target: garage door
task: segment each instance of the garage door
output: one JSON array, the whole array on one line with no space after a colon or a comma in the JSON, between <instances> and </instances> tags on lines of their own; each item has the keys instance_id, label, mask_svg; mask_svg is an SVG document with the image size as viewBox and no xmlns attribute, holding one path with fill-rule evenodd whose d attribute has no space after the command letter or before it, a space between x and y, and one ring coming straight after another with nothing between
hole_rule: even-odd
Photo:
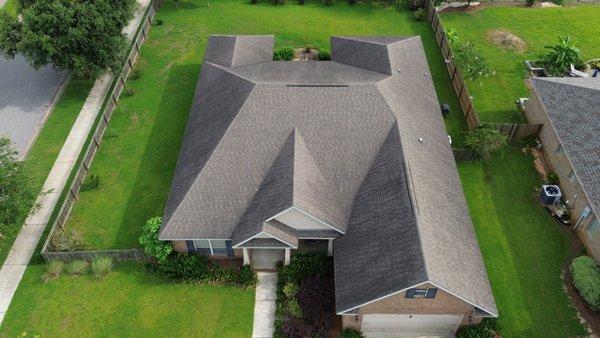
<instances>
[{"instance_id":1,"label":"garage door","mask_svg":"<svg viewBox=\"0 0 600 338\"><path fill-rule=\"evenodd\" d=\"M399 331L422 332L436 332L445 333L450 332L454 333L462 320L462 316L450 315L423 315L419 314L411 315L385 314L364 314L362 322L362 331Z\"/></svg>"}]
</instances>

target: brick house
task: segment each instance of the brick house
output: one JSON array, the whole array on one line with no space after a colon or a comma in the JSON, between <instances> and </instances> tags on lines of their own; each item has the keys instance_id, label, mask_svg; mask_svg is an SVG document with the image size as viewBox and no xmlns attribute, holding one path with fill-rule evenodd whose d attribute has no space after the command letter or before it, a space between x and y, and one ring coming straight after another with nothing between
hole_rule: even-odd
<instances>
[{"instance_id":1,"label":"brick house","mask_svg":"<svg viewBox=\"0 0 600 338\"><path fill-rule=\"evenodd\" d=\"M590 254L594 256L596 260L600 260L600 179L600 79L594 78L533 78L531 81L532 95L526 106L525 115L530 122L544 124L539 135L546 161L551 170L559 176L562 194L569 207L574 228Z\"/></svg>"},{"instance_id":2,"label":"brick house","mask_svg":"<svg viewBox=\"0 0 600 338\"><path fill-rule=\"evenodd\" d=\"M410 331L452 336L460 325L477 323L484 317L497 317L497 310L465 200L420 37L332 37L332 61L312 62L272 62L274 36L211 36L208 45L164 216L160 239L171 241L177 251L199 253L217 257L239 257L256 269L273 268L276 261L287 263L295 250L321 245L334 259L336 312L343 317L343 326L357 328L372 336Z\"/></svg>"}]
</instances>

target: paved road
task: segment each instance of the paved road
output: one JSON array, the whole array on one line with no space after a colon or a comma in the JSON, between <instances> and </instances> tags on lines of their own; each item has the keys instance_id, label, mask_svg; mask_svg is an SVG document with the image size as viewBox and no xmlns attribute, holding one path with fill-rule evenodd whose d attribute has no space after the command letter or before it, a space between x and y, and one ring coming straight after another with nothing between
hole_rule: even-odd
<instances>
[{"instance_id":1,"label":"paved road","mask_svg":"<svg viewBox=\"0 0 600 338\"><path fill-rule=\"evenodd\" d=\"M25 155L47 117L58 91L65 82L67 75L63 72L56 72L49 66L36 70L31 67L22 56L17 56L13 61L0 56L0 135L11 139L13 146L19 151L21 158Z\"/></svg>"}]
</instances>

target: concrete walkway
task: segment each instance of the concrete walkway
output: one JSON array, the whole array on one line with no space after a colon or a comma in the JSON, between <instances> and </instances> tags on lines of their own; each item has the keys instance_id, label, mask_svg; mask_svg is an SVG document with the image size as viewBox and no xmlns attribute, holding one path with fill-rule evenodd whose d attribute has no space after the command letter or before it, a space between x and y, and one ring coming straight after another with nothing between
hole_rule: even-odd
<instances>
[{"instance_id":1,"label":"concrete walkway","mask_svg":"<svg viewBox=\"0 0 600 338\"><path fill-rule=\"evenodd\" d=\"M113 79L112 75L104 75L96 81L65 142L43 186L43 191L50 192L37 198L40 207L35 213L28 217L23 227L17 237L0 271L0 325L3 320L22 277L58 201L60 194L65 186L71 172L74 167L88 135L92 129L95 120L100 110L104 98L109 89ZM133 18L124 30L130 39L135 33L150 0L142 0Z\"/></svg>"},{"instance_id":2,"label":"concrete walkway","mask_svg":"<svg viewBox=\"0 0 600 338\"><path fill-rule=\"evenodd\" d=\"M252 338L262 338L273 337L274 326L276 306L276 294L277 274L269 272L258 272L258 283L256 289L253 328Z\"/></svg>"}]
</instances>

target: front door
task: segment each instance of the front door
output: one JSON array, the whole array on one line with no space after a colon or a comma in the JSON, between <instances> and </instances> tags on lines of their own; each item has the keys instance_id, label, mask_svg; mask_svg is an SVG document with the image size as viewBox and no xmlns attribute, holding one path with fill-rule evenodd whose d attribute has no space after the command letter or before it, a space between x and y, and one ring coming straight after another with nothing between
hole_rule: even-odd
<instances>
[{"instance_id":1,"label":"front door","mask_svg":"<svg viewBox=\"0 0 600 338\"><path fill-rule=\"evenodd\" d=\"M251 260L253 269L258 270L272 270L276 269L276 263L284 260L284 256L285 252L284 249L251 249Z\"/></svg>"}]
</instances>

